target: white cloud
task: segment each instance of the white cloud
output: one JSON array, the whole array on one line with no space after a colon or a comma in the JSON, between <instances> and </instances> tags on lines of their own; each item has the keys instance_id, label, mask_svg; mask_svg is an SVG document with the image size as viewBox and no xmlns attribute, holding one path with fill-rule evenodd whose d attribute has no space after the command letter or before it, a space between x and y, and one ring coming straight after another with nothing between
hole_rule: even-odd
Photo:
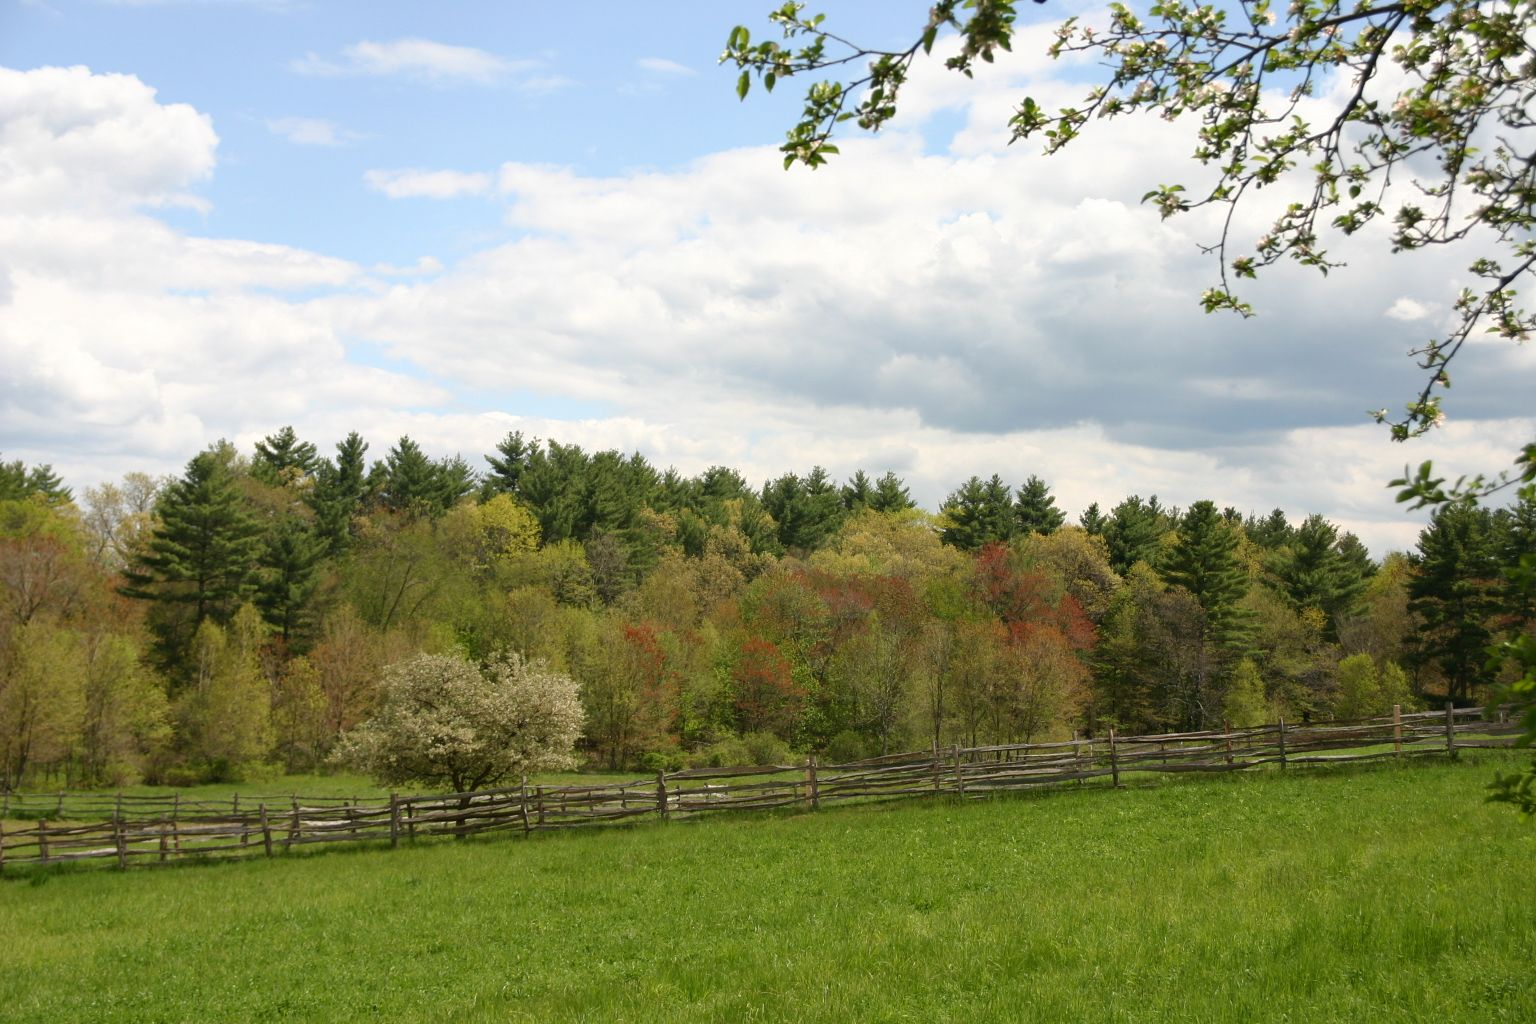
<instances>
[{"instance_id":1,"label":"white cloud","mask_svg":"<svg viewBox=\"0 0 1536 1024\"><path fill-rule=\"evenodd\" d=\"M339 59L327 59L312 52L290 63L290 69L300 74L321 75L405 76L444 84L457 82L481 84L492 84L515 74L530 71L540 66L535 61L511 60L478 48L447 44L419 38L406 38L387 42L363 41L344 48Z\"/></svg>"},{"instance_id":2,"label":"white cloud","mask_svg":"<svg viewBox=\"0 0 1536 1024\"><path fill-rule=\"evenodd\" d=\"M636 63L638 67L646 71L664 75L693 76L698 73L692 68L666 58L652 57L640 58Z\"/></svg>"},{"instance_id":3,"label":"white cloud","mask_svg":"<svg viewBox=\"0 0 1536 1024\"><path fill-rule=\"evenodd\" d=\"M0 206L34 213L198 202L185 191L212 174L218 140L209 118L185 104L158 103L154 90L129 74L92 74L86 67L46 67L26 72L0 67Z\"/></svg>"},{"instance_id":4,"label":"white cloud","mask_svg":"<svg viewBox=\"0 0 1536 1024\"><path fill-rule=\"evenodd\" d=\"M1430 309L1423 304L1408 297L1404 296L1396 299L1383 315L1388 318L1400 321L1407 322L1425 319L1430 315Z\"/></svg>"},{"instance_id":5,"label":"white cloud","mask_svg":"<svg viewBox=\"0 0 1536 1024\"><path fill-rule=\"evenodd\" d=\"M329 120L299 117L284 117L265 121L269 131L295 144L333 147L347 144L362 138L357 133L346 130Z\"/></svg>"},{"instance_id":6,"label":"white cloud","mask_svg":"<svg viewBox=\"0 0 1536 1024\"><path fill-rule=\"evenodd\" d=\"M365 172L364 179L369 187L391 198L418 197L440 199L486 195L491 192L492 178L488 173L453 171L449 170L429 171L410 169L388 170L377 169Z\"/></svg>"}]
</instances>

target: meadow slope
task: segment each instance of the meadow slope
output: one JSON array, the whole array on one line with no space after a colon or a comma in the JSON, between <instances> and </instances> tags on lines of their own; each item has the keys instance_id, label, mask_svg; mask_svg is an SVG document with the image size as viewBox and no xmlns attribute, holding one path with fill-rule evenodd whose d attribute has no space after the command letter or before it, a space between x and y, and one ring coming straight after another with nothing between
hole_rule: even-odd
<instances>
[{"instance_id":1,"label":"meadow slope","mask_svg":"<svg viewBox=\"0 0 1536 1024\"><path fill-rule=\"evenodd\" d=\"M967 802L952 799L542 837L313 854L165 870L9 872L0 881L0 1019L157 1022L393 1019L640 1021L1529 1021L1536 1012L1536 894L1528 875L1536 856L1536 825L1481 799L1493 766L1511 762L1493 754L1462 761L1285 774L1270 772L1117 791L1094 788Z\"/></svg>"}]
</instances>

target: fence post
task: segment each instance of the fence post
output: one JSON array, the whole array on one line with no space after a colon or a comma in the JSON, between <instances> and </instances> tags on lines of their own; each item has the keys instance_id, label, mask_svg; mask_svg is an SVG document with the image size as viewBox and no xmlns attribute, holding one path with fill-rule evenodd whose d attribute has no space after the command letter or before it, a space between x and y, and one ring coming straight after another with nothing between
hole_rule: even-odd
<instances>
[{"instance_id":1,"label":"fence post","mask_svg":"<svg viewBox=\"0 0 1536 1024\"><path fill-rule=\"evenodd\" d=\"M1224 719L1223 724L1225 755L1225 762L1229 767L1234 763L1230 721Z\"/></svg>"},{"instance_id":2,"label":"fence post","mask_svg":"<svg viewBox=\"0 0 1536 1024\"><path fill-rule=\"evenodd\" d=\"M661 819L664 822L669 820L668 798L665 776L665 772L659 770L656 777L657 795L657 809Z\"/></svg>"},{"instance_id":3,"label":"fence post","mask_svg":"<svg viewBox=\"0 0 1536 1024\"><path fill-rule=\"evenodd\" d=\"M56 820L63 817L63 810L65 795L64 791L59 791L57 798L57 804L54 817Z\"/></svg>"},{"instance_id":4,"label":"fence post","mask_svg":"<svg viewBox=\"0 0 1536 1024\"><path fill-rule=\"evenodd\" d=\"M531 831L527 799L527 777L524 773L520 778L519 799L520 814L525 836Z\"/></svg>"},{"instance_id":5,"label":"fence post","mask_svg":"<svg viewBox=\"0 0 1536 1024\"><path fill-rule=\"evenodd\" d=\"M172 821L176 821L179 816L180 793L178 792L173 794Z\"/></svg>"},{"instance_id":6,"label":"fence post","mask_svg":"<svg viewBox=\"0 0 1536 1024\"><path fill-rule=\"evenodd\" d=\"M179 820L174 818L171 823L172 829L172 843L174 851L178 856L181 854L181 848L179 828Z\"/></svg>"},{"instance_id":7,"label":"fence post","mask_svg":"<svg viewBox=\"0 0 1536 1024\"><path fill-rule=\"evenodd\" d=\"M1110 756L1112 777L1112 784L1115 789L1120 787L1116 729L1110 726L1109 733Z\"/></svg>"},{"instance_id":8,"label":"fence post","mask_svg":"<svg viewBox=\"0 0 1536 1024\"><path fill-rule=\"evenodd\" d=\"M260 821L263 838L263 844L266 857L272 857L272 841L270 825L266 804L263 801L259 806Z\"/></svg>"},{"instance_id":9,"label":"fence post","mask_svg":"<svg viewBox=\"0 0 1536 1024\"><path fill-rule=\"evenodd\" d=\"M38 842L40 853L40 857L43 864L47 864L49 857L47 839L46 820L40 819L38 822Z\"/></svg>"},{"instance_id":10,"label":"fence post","mask_svg":"<svg viewBox=\"0 0 1536 1024\"><path fill-rule=\"evenodd\" d=\"M390 842L392 849L398 846L400 820L398 797L396 793L392 792L389 799L390 825Z\"/></svg>"},{"instance_id":11,"label":"fence post","mask_svg":"<svg viewBox=\"0 0 1536 1024\"><path fill-rule=\"evenodd\" d=\"M1448 754L1453 761L1457 757L1454 736L1454 707L1448 698L1445 711L1445 722L1446 744Z\"/></svg>"},{"instance_id":12,"label":"fence post","mask_svg":"<svg viewBox=\"0 0 1536 1024\"><path fill-rule=\"evenodd\" d=\"M3 814L0 814L0 874L3 874L4 866L5 850Z\"/></svg>"},{"instance_id":13,"label":"fence post","mask_svg":"<svg viewBox=\"0 0 1536 1024\"><path fill-rule=\"evenodd\" d=\"M120 869L126 869L126 848L121 817L115 816L113 822L113 834L117 863Z\"/></svg>"},{"instance_id":14,"label":"fence post","mask_svg":"<svg viewBox=\"0 0 1536 1024\"><path fill-rule=\"evenodd\" d=\"M819 810L820 806L819 795L819 782L816 756L813 754L808 756L806 768L810 803L813 810Z\"/></svg>"},{"instance_id":15,"label":"fence post","mask_svg":"<svg viewBox=\"0 0 1536 1024\"><path fill-rule=\"evenodd\" d=\"M239 794L237 792L233 794L232 801L232 811L234 815L239 815Z\"/></svg>"},{"instance_id":16,"label":"fence post","mask_svg":"<svg viewBox=\"0 0 1536 1024\"><path fill-rule=\"evenodd\" d=\"M167 860L169 847L167 831L166 830L166 823L163 819L160 824L159 837L159 860L162 864Z\"/></svg>"},{"instance_id":17,"label":"fence post","mask_svg":"<svg viewBox=\"0 0 1536 1024\"><path fill-rule=\"evenodd\" d=\"M285 846L285 850L290 848L294 841L299 837L301 830L301 822L299 804L296 794L292 799L291 822Z\"/></svg>"},{"instance_id":18,"label":"fence post","mask_svg":"<svg viewBox=\"0 0 1536 1024\"><path fill-rule=\"evenodd\" d=\"M120 789L116 794L115 802L114 819L119 821L122 817L122 809L123 795Z\"/></svg>"},{"instance_id":19,"label":"fence post","mask_svg":"<svg viewBox=\"0 0 1536 1024\"><path fill-rule=\"evenodd\" d=\"M965 793L965 783L962 768L960 749L957 742L953 748L953 768L956 781L957 792L963 797Z\"/></svg>"},{"instance_id":20,"label":"fence post","mask_svg":"<svg viewBox=\"0 0 1536 1024\"><path fill-rule=\"evenodd\" d=\"M1279 755L1281 769L1284 770L1287 766L1287 757L1285 737L1285 731L1286 727L1284 717L1278 718L1278 733Z\"/></svg>"},{"instance_id":21,"label":"fence post","mask_svg":"<svg viewBox=\"0 0 1536 1024\"><path fill-rule=\"evenodd\" d=\"M932 766L933 786L934 792L940 792L942 788L942 759L937 737L932 743Z\"/></svg>"},{"instance_id":22,"label":"fence post","mask_svg":"<svg viewBox=\"0 0 1536 1024\"><path fill-rule=\"evenodd\" d=\"M1394 704L1392 713L1393 725L1393 732L1394 752L1396 756L1400 758L1402 754L1402 737L1401 704Z\"/></svg>"}]
</instances>

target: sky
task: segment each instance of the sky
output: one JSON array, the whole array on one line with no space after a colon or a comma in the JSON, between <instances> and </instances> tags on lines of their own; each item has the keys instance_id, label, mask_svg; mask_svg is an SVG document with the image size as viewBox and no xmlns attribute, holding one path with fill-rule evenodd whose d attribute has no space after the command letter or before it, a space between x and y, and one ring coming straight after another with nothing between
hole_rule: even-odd
<instances>
[{"instance_id":1,"label":"sky","mask_svg":"<svg viewBox=\"0 0 1536 1024\"><path fill-rule=\"evenodd\" d=\"M1006 118L1026 93L1053 107L1079 99L1094 69L1044 57L1054 18L1099 10L1083 0L1020 8L1030 23L1008 57L968 81L941 68L946 39L914 73L895 125L872 138L849 138L827 168L784 170L776 146L800 109L795 81L738 102L732 73L716 61L733 24L768 33L766 0L577 5L363 0L0 0L0 458L49 463L78 491L133 471L176 474L201 447L225 437L244 449L286 424L325 450L356 429L378 458L407 433L431 453L479 459L509 432L641 454L690 474L720 463L755 483L821 464L836 478L895 471L930 510L969 476L1044 477L1069 515L1135 494L1183 507L1204 497L1245 512L1322 513L1381 553L1411 547L1423 519L1394 504L1386 481L1426 458L1454 474L1501 469L1535 432L1536 351L1479 339L1457 362L1446 425L1429 438L1394 445L1366 410L1402 407L1422 383L1407 350L1441 333L1470 255L1453 251L1391 255L1382 233L1370 230L1333 249L1350 265L1329 275L1282 266L1242 292L1258 316L1204 315L1198 299L1218 270L1202 249L1219 227L1203 214L1162 221L1139 197L1159 183L1199 181L1187 125L1140 117L1100 122L1063 154L1007 143ZM828 2L829 24L873 45L902 45L922 26L922 4ZM1234 237L1256 240L1274 212L1264 205L1240 213Z\"/></svg>"}]
</instances>

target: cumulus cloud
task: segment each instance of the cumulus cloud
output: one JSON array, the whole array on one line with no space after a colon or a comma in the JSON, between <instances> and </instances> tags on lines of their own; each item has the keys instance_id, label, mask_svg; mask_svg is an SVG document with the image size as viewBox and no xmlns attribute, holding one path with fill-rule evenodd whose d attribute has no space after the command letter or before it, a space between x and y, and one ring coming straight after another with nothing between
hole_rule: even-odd
<instances>
[{"instance_id":1,"label":"cumulus cloud","mask_svg":"<svg viewBox=\"0 0 1536 1024\"><path fill-rule=\"evenodd\" d=\"M473 47L448 44L420 38L407 38L387 42L363 41L345 47L338 58L326 58L312 52L290 63L290 69L301 74L327 76L359 75L364 76L405 76L442 84L457 83L492 84L517 74L533 71L539 67L538 61L513 60Z\"/></svg>"},{"instance_id":2,"label":"cumulus cloud","mask_svg":"<svg viewBox=\"0 0 1536 1024\"><path fill-rule=\"evenodd\" d=\"M218 140L209 117L182 103L160 104L153 89L129 74L93 74L85 67L46 67L26 72L0 67L0 205L10 210L69 211L199 202L187 190L212 174Z\"/></svg>"},{"instance_id":3,"label":"cumulus cloud","mask_svg":"<svg viewBox=\"0 0 1536 1024\"><path fill-rule=\"evenodd\" d=\"M142 212L163 204L211 172L217 139L207 117L182 104L160 104L151 89L132 76L92 74L83 68L0 71L0 252L6 253L5 300L0 305L0 431L14 457L53 462L84 485L137 467L162 472L182 463L197 448L243 424L326 407L387 410L442 402L443 389L396 372L350 364L345 340L298 294L365 284L363 271L346 261L275 243L189 236Z\"/></svg>"},{"instance_id":4,"label":"cumulus cloud","mask_svg":"<svg viewBox=\"0 0 1536 1024\"><path fill-rule=\"evenodd\" d=\"M1403 296L1397 298L1383 315L1391 319L1407 322L1425 319L1430 313L1430 309L1423 304L1409 297Z\"/></svg>"}]
</instances>

